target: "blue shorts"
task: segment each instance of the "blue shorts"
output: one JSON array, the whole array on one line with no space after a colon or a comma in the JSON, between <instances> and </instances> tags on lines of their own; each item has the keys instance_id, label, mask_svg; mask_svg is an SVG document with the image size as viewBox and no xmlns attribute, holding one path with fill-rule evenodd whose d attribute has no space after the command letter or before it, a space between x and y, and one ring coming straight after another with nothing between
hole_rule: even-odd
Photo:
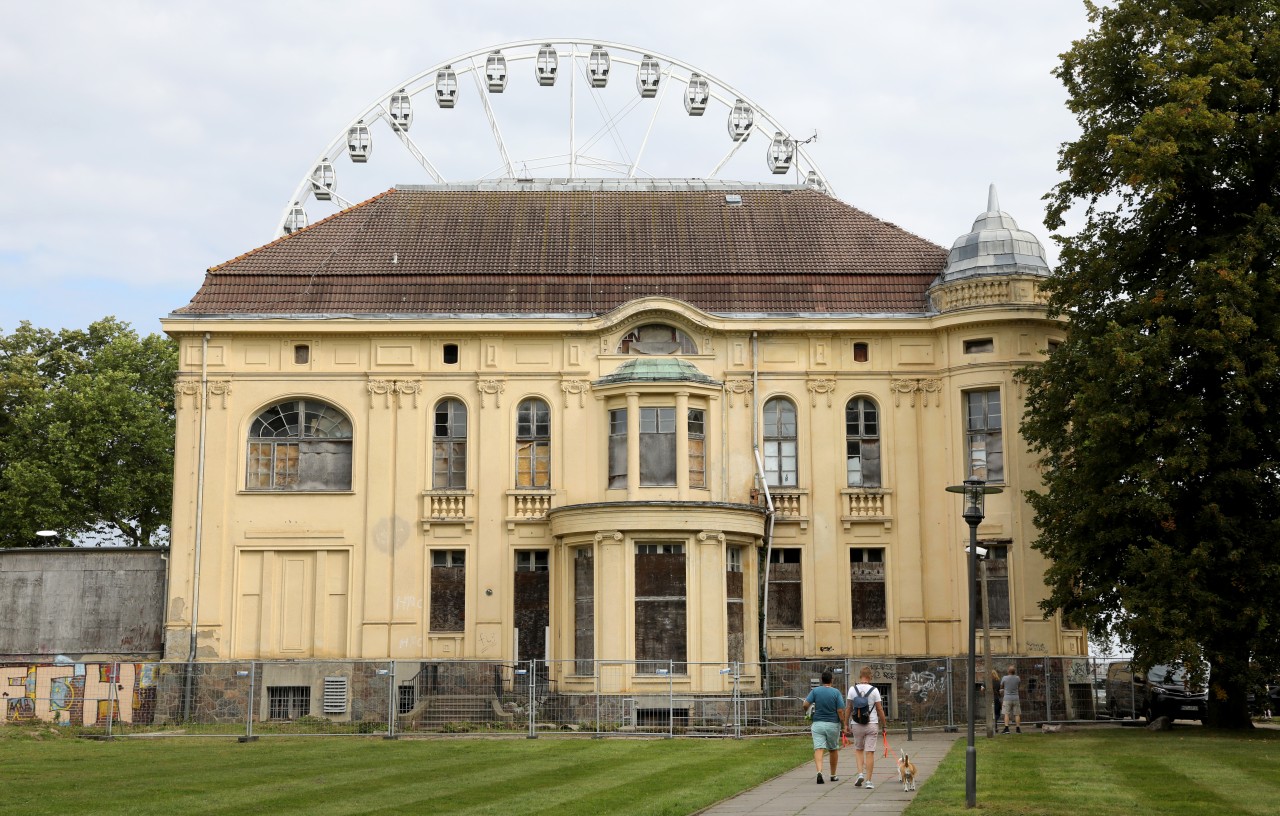
<instances>
[{"instance_id":1,"label":"blue shorts","mask_svg":"<svg viewBox=\"0 0 1280 816\"><path fill-rule=\"evenodd\" d=\"M815 750L822 749L829 751L840 751L841 743L840 735L841 731L839 723L821 722L813 722L811 727L813 746Z\"/></svg>"}]
</instances>

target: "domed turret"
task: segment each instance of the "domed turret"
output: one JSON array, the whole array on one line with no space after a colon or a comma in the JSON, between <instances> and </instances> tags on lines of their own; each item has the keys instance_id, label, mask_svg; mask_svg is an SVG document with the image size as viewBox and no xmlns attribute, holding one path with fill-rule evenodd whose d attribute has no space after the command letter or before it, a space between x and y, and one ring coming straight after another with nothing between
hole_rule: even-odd
<instances>
[{"instance_id":1,"label":"domed turret","mask_svg":"<svg viewBox=\"0 0 1280 816\"><path fill-rule=\"evenodd\" d=\"M1041 300L1035 280L1051 274L1042 244L1035 235L1019 228L1012 216L1000 210L995 185L989 187L987 210L976 218L971 231L957 238L951 248L945 268L930 288L930 296L935 308L941 311L965 307Z\"/></svg>"},{"instance_id":2,"label":"domed turret","mask_svg":"<svg viewBox=\"0 0 1280 816\"><path fill-rule=\"evenodd\" d=\"M977 217L970 232L957 238L953 244L940 282L985 275L1026 274L1047 276L1050 272L1042 245L1033 234L1019 228L1012 216L1000 210L995 185L990 185L987 211Z\"/></svg>"}]
</instances>

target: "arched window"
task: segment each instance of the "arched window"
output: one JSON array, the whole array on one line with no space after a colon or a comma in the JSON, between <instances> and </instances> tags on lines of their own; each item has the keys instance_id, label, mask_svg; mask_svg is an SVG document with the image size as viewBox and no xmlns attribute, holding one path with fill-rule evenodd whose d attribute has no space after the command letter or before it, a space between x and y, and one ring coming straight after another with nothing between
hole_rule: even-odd
<instances>
[{"instance_id":1,"label":"arched window","mask_svg":"<svg viewBox=\"0 0 1280 816\"><path fill-rule=\"evenodd\" d=\"M847 483L849 487L880 487L880 444L878 428L878 411L874 402L864 398L853 398L846 404L846 445Z\"/></svg>"},{"instance_id":2,"label":"arched window","mask_svg":"<svg viewBox=\"0 0 1280 816\"><path fill-rule=\"evenodd\" d=\"M351 489L352 453L352 425L347 416L332 406L316 400L295 399L278 403L261 412L254 421L249 431L246 488L250 490L275 491L346 491Z\"/></svg>"},{"instance_id":3,"label":"arched window","mask_svg":"<svg viewBox=\"0 0 1280 816\"><path fill-rule=\"evenodd\" d=\"M662 324L646 324L630 331L621 339L617 354L645 355L698 354L697 345L687 334L679 329Z\"/></svg>"},{"instance_id":4,"label":"arched window","mask_svg":"<svg viewBox=\"0 0 1280 816\"><path fill-rule=\"evenodd\" d=\"M462 489L466 487L467 437L467 413L465 405L458 399L445 399L436 404L434 415L433 489Z\"/></svg>"},{"instance_id":5,"label":"arched window","mask_svg":"<svg viewBox=\"0 0 1280 816\"><path fill-rule=\"evenodd\" d=\"M516 488L550 488L550 407L542 399L530 398L519 403L517 410L516 449Z\"/></svg>"},{"instance_id":6,"label":"arched window","mask_svg":"<svg viewBox=\"0 0 1280 816\"><path fill-rule=\"evenodd\" d=\"M764 462L766 482L770 486L793 487L797 485L797 429L795 405L788 399L777 397L768 400L764 405Z\"/></svg>"}]
</instances>

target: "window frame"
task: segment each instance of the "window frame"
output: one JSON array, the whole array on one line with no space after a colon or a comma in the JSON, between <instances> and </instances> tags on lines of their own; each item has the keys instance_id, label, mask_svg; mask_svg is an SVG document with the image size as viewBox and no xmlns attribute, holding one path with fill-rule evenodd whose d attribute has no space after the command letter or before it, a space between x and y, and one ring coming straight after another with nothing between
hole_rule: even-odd
<instances>
[{"instance_id":1,"label":"window frame","mask_svg":"<svg viewBox=\"0 0 1280 816\"><path fill-rule=\"evenodd\" d=\"M256 412L246 435L244 491L257 493L351 492L353 483L354 424L347 413L327 401L304 397L293 397L275 402ZM312 470L327 456L338 456L342 461L337 468Z\"/></svg>"},{"instance_id":2,"label":"window frame","mask_svg":"<svg viewBox=\"0 0 1280 816\"><path fill-rule=\"evenodd\" d=\"M1002 423L1003 419L1002 393L1000 387L967 390L963 392L967 459L965 470L968 479L980 479L990 483L1003 483L1005 479ZM975 413L975 407L981 409Z\"/></svg>"},{"instance_id":3,"label":"window frame","mask_svg":"<svg viewBox=\"0 0 1280 816\"><path fill-rule=\"evenodd\" d=\"M765 401L762 407L762 424L764 467L766 483L769 487L798 488L798 412L795 401L783 396L774 396ZM790 426L785 423L785 409L789 409Z\"/></svg>"},{"instance_id":4,"label":"window frame","mask_svg":"<svg viewBox=\"0 0 1280 816\"><path fill-rule=\"evenodd\" d=\"M446 397L437 401L432 411L432 489L437 490L463 490L467 489L468 427L469 417L466 403L457 397ZM444 412L445 422L441 422L442 408ZM439 433L443 427L445 434Z\"/></svg>"},{"instance_id":5,"label":"window frame","mask_svg":"<svg viewBox=\"0 0 1280 816\"><path fill-rule=\"evenodd\" d=\"M850 547L850 620L852 629L856 631L869 631L888 629L887 590L887 567L885 547ZM869 606L878 609L879 617L860 619L860 612L865 613ZM858 567L867 564L878 564L878 567ZM865 588L866 592L860 592L859 587Z\"/></svg>"},{"instance_id":6,"label":"window frame","mask_svg":"<svg viewBox=\"0 0 1280 816\"><path fill-rule=\"evenodd\" d=\"M853 488L882 488L882 467L879 407L875 401L866 396L855 396L846 403L845 412L846 450L846 486ZM853 466L854 460L858 463L856 484ZM856 419L851 422L851 414L856 411Z\"/></svg>"},{"instance_id":7,"label":"window frame","mask_svg":"<svg viewBox=\"0 0 1280 816\"><path fill-rule=\"evenodd\" d=\"M551 409L549 403L541 398L531 397L523 400L517 405L515 438L516 456L515 488L520 489L551 489Z\"/></svg>"}]
</instances>

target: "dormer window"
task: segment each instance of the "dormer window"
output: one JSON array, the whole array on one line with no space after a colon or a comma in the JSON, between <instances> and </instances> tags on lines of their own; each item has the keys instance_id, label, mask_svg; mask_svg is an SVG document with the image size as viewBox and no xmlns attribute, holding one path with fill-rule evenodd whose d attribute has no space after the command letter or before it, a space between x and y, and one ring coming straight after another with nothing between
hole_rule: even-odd
<instances>
[{"instance_id":1,"label":"dormer window","mask_svg":"<svg viewBox=\"0 0 1280 816\"><path fill-rule=\"evenodd\" d=\"M617 350L618 354L650 355L698 354L697 344L684 332L677 328L661 324L646 324L630 331L623 336Z\"/></svg>"}]
</instances>

